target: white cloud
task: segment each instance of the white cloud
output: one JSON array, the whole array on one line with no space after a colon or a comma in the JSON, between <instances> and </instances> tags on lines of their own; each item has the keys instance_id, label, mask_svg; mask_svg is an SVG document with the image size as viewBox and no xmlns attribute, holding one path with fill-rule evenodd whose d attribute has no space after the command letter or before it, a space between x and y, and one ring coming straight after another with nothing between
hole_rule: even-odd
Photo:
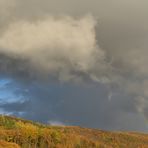
<instances>
[{"instance_id":1,"label":"white cloud","mask_svg":"<svg viewBox=\"0 0 148 148\"><path fill-rule=\"evenodd\" d=\"M74 73L81 72L79 73L84 73L90 75L93 79L93 74L88 74L95 69L96 63L97 61L97 68L101 71L106 69L105 59L105 55L104 51L99 48L96 41L95 30L95 26L96 22L94 18L90 15L79 19L75 19L71 17L63 17L59 18L49 17L43 20L38 21L34 22L24 21L20 21L10 24L7 29L0 38L0 53L5 54L11 56L15 56L21 59L28 59L33 67L44 73L49 74L59 75L59 79L65 81L73 79L78 79L76 80L82 79L77 77ZM100 72L103 73L95 79L104 79L104 72Z\"/></svg>"},{"instance_id":2,"label":"white cloud","mask_svg":"<svg viewBox=\"0 0 148 148\"><path fill-rule=\"evenodd\" d=\"M66 126L63 122L57 121L50 121L52 120L48 121L48 124L54 126Z\"/></svg>"}]
</instances>

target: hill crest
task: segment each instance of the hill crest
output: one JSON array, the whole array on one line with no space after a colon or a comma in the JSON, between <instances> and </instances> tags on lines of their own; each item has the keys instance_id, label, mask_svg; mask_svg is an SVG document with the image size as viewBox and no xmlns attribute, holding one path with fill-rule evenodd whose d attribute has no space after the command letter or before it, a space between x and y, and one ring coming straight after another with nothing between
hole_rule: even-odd
<instances>
[{"instance_id":1,"label":"hill crest","mask_svg":"<svg viewBox=\"0 0 148 148\"><path fill-rule=\"evenodd\" d=\"M72 126L54 126L46 125L23 119L10 116L5 116L1 115L0 118L0 148L19 148L17 147L24 148L121 148L119 147L126 148L148 148L148 134L139 133L135 132L112 132L95 129L91 129L87 128Z\"/></svg>"}]
</instances>

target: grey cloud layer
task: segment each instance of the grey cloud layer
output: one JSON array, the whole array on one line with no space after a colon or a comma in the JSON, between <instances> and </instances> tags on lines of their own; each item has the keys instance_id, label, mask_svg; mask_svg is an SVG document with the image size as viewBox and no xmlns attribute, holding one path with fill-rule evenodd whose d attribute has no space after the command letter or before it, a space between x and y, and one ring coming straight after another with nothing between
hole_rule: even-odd
<instances>
[{"instance_id":1,"label":"grey cloud layer","mask_svg":"<svg viewBox=\"0 0 148 148\"><path fill-rule=\"evenodd\" d=\"M148 2L145 0L140 1L136 0L127 1L115 0L110 1L104 0L81 0L77 1L67 0L60 1L34 0L18 1L0 0L1 8L0 15L2 16L0 20L0 52L1 56L0 63L1 73L5 73L20 81L26 88L28 80L39 80L37 83L41 82L43 78L65 82L75 85L75 81L78 85L82 85L81 82L87 82L85 87L80 88L81 92L77 92L79 96L71 95L67 95L69 91L73 94L75 87L70 90L63 83L63 88L62 98L50 92L44 90L47 86L40 84L43 87L37 88L33 92L25 95L37 106L42 102L35 93L40 90L44 101L43 106L47 104L53 104L51 118L59 118L64 121L67 119L73 124L77 119L80 124L88 126L105 128L110 129L130 129L147 130L147 125L144 118L148 118L148 95L147 90L148 82L147 58L148 52L147 48L148 44L147 40L148 36L148 21L147 17L148 11ZM91 108L86 117L83 113L87 111L88 104L97 104L97 107L89 106ZM38 109L30 106L30 112L39 112ZM101 92L93 91L96 87L99 90L104 91L108 95L103 95ZM73 109L71 102L75 103L74 107L78 107L78 113ZM9 108L13 111L17 105L12 104L12 109L9 103ZM84 103L83 110L78 104ZM89 97L83 96L86 90ZM130 125L126 125L127 120L131 121ZM54 89L60 93L59 87ZM92 122L87 120L93 116ZM61 104L56 109L55 104ZM94 16L86 15L91 12ZM47 114L48 110L40 114ZM33 114L32 117L40 118ZM8 109L5 104L4 108ZM102 123L98 124L101 119ZM27 81L24 85L24 80ZM46 82L51 84L51 81ZM89 86L89 89L84 88ZM138 120L136 125L135 120ZM80 115L75 116L76 113ZM37 87L33 84L30 85ZM69 114L66 113L68 110ZM109 125L105 123L110 123Z\"/></svg>"},{"instance_id":2,"label":"grey cloud layer","mask_svg":"<svg viewBox=\"0 0 148 148\"><path fill-rule=\"evenodd\" d=\"M79 20L74 20L71 18L63 18L55 19L50 17L45 20L40 21L32 23L30 22L17 22L14 24L12 24L8 27L6 32L1 36L0 40L1 54L11 55L15 57L19 57L23 59L28 59L32 65L41 71L49 73L55 73L53 74L60 73L59 79L71 79L75 76L68 74L72 71L78 71L86 73L91 70L96 61L96 53L98 58L103 64L104 58L104 52L97 47L96 43L94 26L96 22L90 17L83 18Z\"/></svg>"}]
</instances>

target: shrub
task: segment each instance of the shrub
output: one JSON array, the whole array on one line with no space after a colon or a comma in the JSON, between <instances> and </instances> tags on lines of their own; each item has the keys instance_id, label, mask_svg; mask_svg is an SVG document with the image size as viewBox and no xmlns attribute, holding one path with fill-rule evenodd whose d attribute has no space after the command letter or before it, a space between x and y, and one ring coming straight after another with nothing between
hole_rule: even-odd
<instances>
[{"instance_id":1,"label":"shrub","mask_svg":"<svg viewBox=\"0 0 148 148\"><path fill-rule=\"evenodd\" d=\"M8 118L6 118L3 116L1 116L0 119L0 126L2 126L8 129L12 129L16 128L16 126L15 121Z\"/></svg>"},{"instance_id":2,"label":"shrub","mask_svg":"<svg viewBox=\"0 0 148 148\"><path fill-rule=\"evenodd\" d=\"M56 131L52 131L51 135L51 139L55 145L56 144L61 143L61 140L62 136L60 132Z\"/></svg>"}]
</instances>

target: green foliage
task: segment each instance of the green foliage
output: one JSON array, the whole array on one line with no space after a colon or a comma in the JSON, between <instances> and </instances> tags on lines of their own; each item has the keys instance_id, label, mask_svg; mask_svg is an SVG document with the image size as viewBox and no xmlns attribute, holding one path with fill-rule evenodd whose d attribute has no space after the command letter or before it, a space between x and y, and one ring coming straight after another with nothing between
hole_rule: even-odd
<instances>
[{"instance_id":1,"label":"green foliage","mask_svg":"<svg viewBox=\"0 0 148 148\"><path fill-rule=\"evenodd\" d=\"M56 144L61 143L62 137L61 133L58 131L53 131L51 134L51 138L55 145Z\"/></svg>"},{"instance_id":2,"label":"green foliage","mask_svg":"<svg viewBox=\"0 0 148 148\"><path fill-rule=\"evenodd\" d=\"M0 126L3 126L8 129L12 129L16 128L16 126L15 121L10 119L3 116L1 116L0 119Z\"/></svg>"}]
</instances>

